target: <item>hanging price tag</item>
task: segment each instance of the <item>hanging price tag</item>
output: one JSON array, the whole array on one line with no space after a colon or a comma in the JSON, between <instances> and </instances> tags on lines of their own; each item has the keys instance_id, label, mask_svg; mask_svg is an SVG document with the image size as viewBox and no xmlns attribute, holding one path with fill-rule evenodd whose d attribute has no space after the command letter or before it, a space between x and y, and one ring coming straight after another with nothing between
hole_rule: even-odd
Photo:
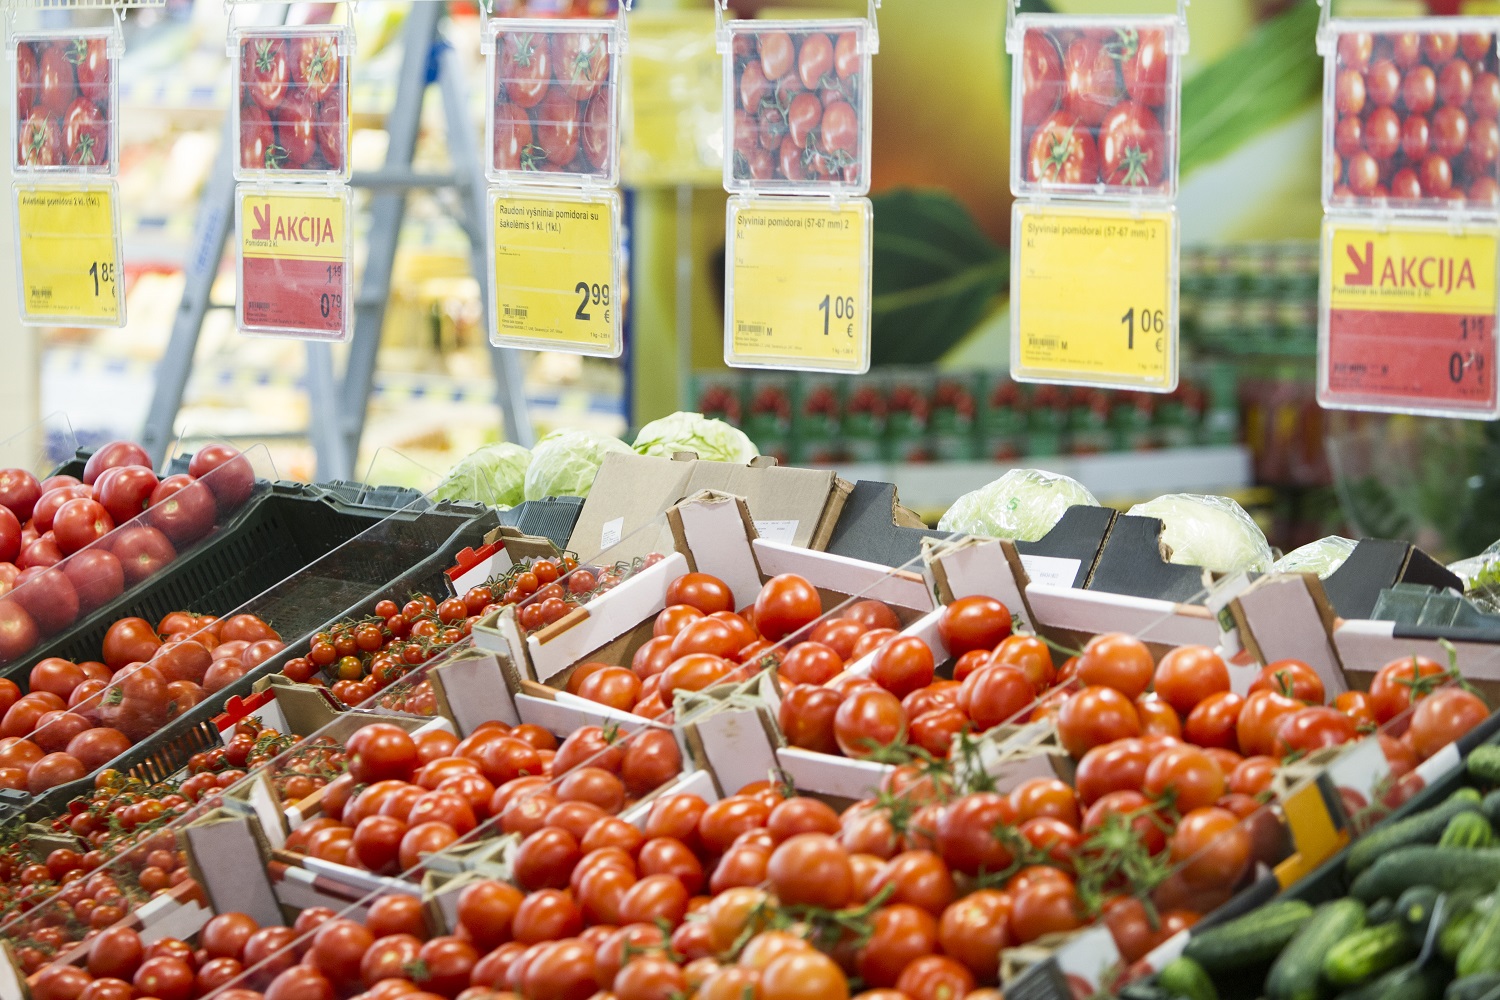
<instances>
[{"instance_id":1,"label":"hanging price tag","mask_svg":"<svg viewBox=\"0 0 1500 1000\"><path fill-rule=\"evenodd\" d=\"M1327 407L1477 418L1500 416L1495 345L1499 237L1492 228L1455 228L1447 225L1406 222L1380 224L1330 218L1324 221L1319 357L1319 403Z\"/></svg>"},{"instance_id":2,"label":"hanging price tag","mask_svg":"<svg viewBox=\"0 0 1500 1000\"><path fill-rule=\"evenodd\" d=\"M728 202L725 360L730 366L859 373L869 370L870 308L871 203L863 198L838 203L802 198L731 198Z\"/></svg>"},{"instance_id":3,"label":"hanging price tag","mask_svg":"<svg viewBox=\"0 0 1500 1000\"><path fill-rule=\"evenodd\" d=\"M618 357L623 349L620 302L619 195L613 191L592 195L544 191L523 193L491 191L489 221L490 268L493 282L490 299L491 342L497 346L570 352L605 357Z\"/></svg>"},{"instance_id":4,"label":"hanging price tag","mask_svg":"<svg viewBox=\"0 0 1500 1000\"><path fill-rule=\"evenodd\" d=\"M80 186L46 186L18 185L14 186L22 321L27 323L117 327L124 324L125 310L121 264L120 234L115 183Z\"/></svg>"},{"instance_id":5,"label":"hanging price tag","mask_svg":"<svg viewBox=\"0 0 1500 1000\"><path fill-rule=\"evenodd\" d=\"M1019 381L1067 383L1166 392L1174 390L1178 380L1177 256L1177 222L1174 209L1134 210L1090 206L1077 208L1017 201L1013 208L1011 331L1011 376Z\"/></svg>"},{"instance_id":6,"label":"hanging price tag","mask_svg":"<svg viewBox=\"0 0 1500 1000\"><path fill-rule=\"evenodd\" d=\"M241 187L236 197L236 225L239 236L239 266L238 326L243 332L333 341L346 341L352 331L352 310L347 308L352 290L349 263L349 194L346 188L323 192L291 188L248 189Z\"/></svg>"}]
</instances>

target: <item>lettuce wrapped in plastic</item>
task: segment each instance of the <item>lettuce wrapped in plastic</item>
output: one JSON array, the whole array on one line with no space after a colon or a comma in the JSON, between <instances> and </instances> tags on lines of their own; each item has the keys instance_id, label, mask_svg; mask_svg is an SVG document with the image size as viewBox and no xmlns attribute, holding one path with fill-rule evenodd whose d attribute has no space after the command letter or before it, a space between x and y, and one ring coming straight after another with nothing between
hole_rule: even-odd
<instances>
[{"instance_id":1,"label":"lettuce wrapped in plastic","mask_svg":"<svg viewBox=\"0 0 1500 1000\"><path fill-rule=\"evenodd\" d=\"M1127 514L1159 518L1164 524L1162 541L1170 550L1169 563L1200 566L1221 574L1243 571L1266 572L1273 563L1272 551L1262 531L1238 503L1228 498L1184 493L1165 495L1130 508Z\"/></svg>"},{"instance_id":2,"label":"lettuce wrapped in plastic","mask_svg":"<svg viewBox=\"0 0 1500 1000\"><path fill-rule=\"evenodd\" d=\"M706 417L696 412L679 411L644 425L636 437L633 449L639 454L669 458L678 451L693 451L700 459L745 464L759 455L756 445L739 429L721 420Z\"/></svg>"},{"instance_id":3,"label":"lettuce wrapped in plastic","mask_svg":"<svg viewBox=\"0 0 1500 1000\"><path fill-rule=\"evenodd\" d=\"M1346 560L1357 544L1354 540L1335 535L1331 535L1297 548L1274 563L1273 570L1280 573L1314 573L1321 579L1325 579L1334 573Z\"/></svg>"},{"instance_id":4,"label":"lettuce wrapped in plastic","mask_svg":"<svg viewBox=\"0 0 1500 1000\"><path fill-rule=\"evenodd\" d=\"M1447 568L1461 579L1465 588L1465 595L1480 609L1490 614L1500 614L1500 541L1496 541L1477 555L1449 564Z\"/></svg>"},{"instance_id":5,"label":"lettuce wrapped in plastic","mask_svg":"<svg viewBox=\"0 0 1500 1000\"><path fill-rule=\"evenodd\" d=\"M481 447L457 463L434 490L433 498L437 500L472 500L491 506L508 508L522 502L527 471L532 459L531 450L509 441Z\"/></svg>"},{"instance_id":6,"label":"lettuce wrapped in plastic","mask_svg":"<svg viewBox=\"0 0 1500 1000\"><path fill-rule=\"evenodd\" d=\"M543 437L533 449L531 463L526 472L524 484L524 499L533 500L553 496L587 496L599 467L609 452L630 453L631 449L617 438L588 430L557 430Z\"/></svg>"},{"instance_id":7,"label":"lettuce wrapped in plastic","mask_svg":"<svg viewBox=\"0 0 1500 1000\"><path fill-rule=\"evenodd\" d=\"M1068 477L1034 469L1012 469L993 482L960 497L940 519L938 530L1013 540L1036 541L1048 533L1071 505L1098 506L1096 498L1077 481Z\"/></svg>"}]
</instances>

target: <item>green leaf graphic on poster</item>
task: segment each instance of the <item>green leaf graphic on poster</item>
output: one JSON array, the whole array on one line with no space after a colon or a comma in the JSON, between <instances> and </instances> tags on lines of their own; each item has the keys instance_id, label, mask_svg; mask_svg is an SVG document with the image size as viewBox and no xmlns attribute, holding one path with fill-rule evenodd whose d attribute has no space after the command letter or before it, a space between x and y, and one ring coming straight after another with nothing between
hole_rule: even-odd
<instances>
[{"instance_id":1,"label":"green leaf graphic on poster","mask_svg":"<svg viewBox=\"0 0 1500 1000\"><path fill-rule=\"evenodd\" d=\"M874 198L872 341L873 365L914 364L934 362L971 330L995 295L1007 286L1009 257L981 232L970 214L954 197L939 191L900 190Z\"/></svg>"}]
</instances>

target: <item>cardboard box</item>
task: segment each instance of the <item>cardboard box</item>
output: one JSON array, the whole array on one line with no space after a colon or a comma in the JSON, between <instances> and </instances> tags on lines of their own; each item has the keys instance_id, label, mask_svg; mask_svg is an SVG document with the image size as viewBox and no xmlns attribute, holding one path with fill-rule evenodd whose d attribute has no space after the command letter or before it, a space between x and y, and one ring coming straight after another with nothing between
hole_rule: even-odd
<instances>
[{"instance_id":1,"label":"cardboard box","mask_svg":"<svg viewBox=\"0 0 1500 1000\"><path fill-rule=\"evenodd\" d=\"M618 546L623 539L632 539L630 544L616 550L615 558L630 558L664 550L667 541L641 531L679 501L707 489L744 498L758 525L760 536L820 550L826 548L852 486L830 471L779 467L765 455L744 466L721 462L661 458L611 452L604 459L567 546L584 557Z\"/></svg>"},{"instance_id":2,"label":"cardboard box","mask_svg":"<svg viewBox=\"0 0 1500 1000\"><path fill-rule=\"evenodd\" d=\"M1452 588L1461 593L1464 589L1462 581L1444 566L1416 547L1404 542L1375 539L1360 540L1344 563L1322 583L1333 610L1344 619L1369 619L1383 590L1402 583L1431 585L1439 589Z\"/></svg>"},{"instance_id":3,"label":"cardboard box","mask_svg":"<svg viewBox=\"0 0 1500 1000\"><path fill-rule=\"evenodd\" d=\"M854 483L828 544L827 552L893 567L908 566L921 559L923 538L946 538L949 533L929 529L918 515L901 505L895 484L862 480Z\"/></svg>"}]
</instances>

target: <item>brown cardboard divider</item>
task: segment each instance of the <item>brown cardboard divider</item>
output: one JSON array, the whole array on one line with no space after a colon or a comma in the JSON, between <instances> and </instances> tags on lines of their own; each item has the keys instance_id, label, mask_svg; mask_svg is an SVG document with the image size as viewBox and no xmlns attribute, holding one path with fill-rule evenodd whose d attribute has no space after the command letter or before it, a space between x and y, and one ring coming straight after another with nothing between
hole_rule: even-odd
<instances>
[{"instance_id":1,"label":"brown cardboard divider","mask_svg":"<svg viewBox=\"0 0 1500 1000\"><path fill-rule=\"evenodd\" d=\"M221 809L211 812L190 824L180 833L192 876L202 888L215 913L238 911L249 915L263 927L284 924L284 919L270 875L271 849L255 818Z\"/></svg>"},{"instance_id":2,"label":"brown cardboard divider","mask_svg":"<svg viewBox=\"0 0 1500 1000\"><path fill-rule=\"evenodd\" d=\"M675 504L705 489L742 496L756 519L785 533L793 545L825 549L852 486L830 471L779 467L772 458L761 457L744 466L721 462L660 458L613 452L605 457L569 540L569 548L582 556L608 549L633 536ZM643 556L665 544L664 540L643 536L631 542L622 553L624 558Z\"/></svg>"}]
</instances>

